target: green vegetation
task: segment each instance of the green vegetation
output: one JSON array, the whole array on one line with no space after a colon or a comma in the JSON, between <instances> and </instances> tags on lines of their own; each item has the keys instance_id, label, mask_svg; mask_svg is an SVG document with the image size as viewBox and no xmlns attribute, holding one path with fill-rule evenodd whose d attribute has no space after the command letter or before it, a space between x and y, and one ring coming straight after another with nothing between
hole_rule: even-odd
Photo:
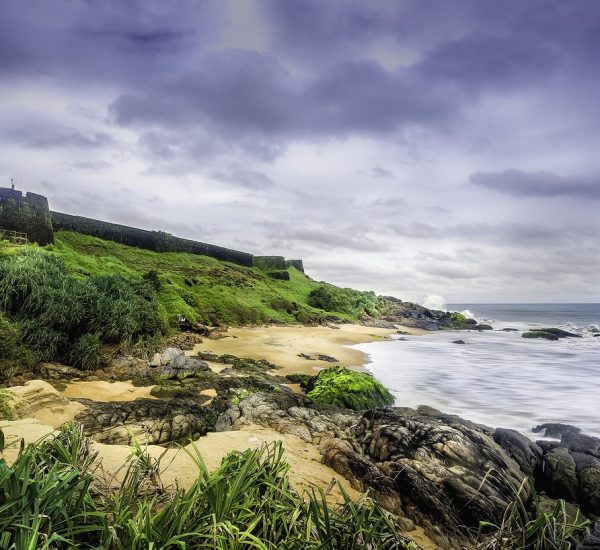
<instances>
[{"instance_id":1,"label":"green vegetation","mask_svg":"<svg viewBox=\"0 0 600 550\"><path fill-rule=\"evenodd\" d=\"M143 278L156 289L159 313L162 323L172 328L177 327L177 314L183 314L189 321L210 324L217 322L234 325L272 322L289 323L323 322L325 315L342 320L353 320L363 313L371 315L384 308L386 302L371 293L338 288L332 285L317 283L293 267L288 268L290 281L274 280L264 271L187 253L156 252L123 245L76 233L62 231L55 234L55 245L50 248L65 262L69 272L75 276L84 277L96 275L117 274L136 279ZM309 299L310 292L321 287L336 297L334 310Z\"/></svg>"},{"instance_id":2,"label":"green vegetation","mask_svg":"<svg viewBox=\"0 0 600 550\"><path fill-rule=\"evenodd\" d=\"M307 396L319 403L358 410L364 410L393 405L395 398L378 380L366 373L353 371L343 367L334 367L322 370L309 384Z\"/></svg>"},{"instance_id":3,"label":"green vegetation","mask_svg":"<svg viewBox=\"0 0 600 550\"><path fill-rule=\"evenodd\" d=\"M19 328L17 324L12 322L8 319L0 312L0 382L7 380L17 371L21 368L26 367L31 367L36 363L37 358L36 354L28 348L21 344L21 336Z\"/></svg>"},{"instance_id":4,"label":"green vegetation","mask_svg":"<svg viewBox=\"0 0 600 550\"><path fill-rule=\"evenodd\" d=\"M38 354L40 360L60 360L84 368L93 368L98 365L100 344L117 343L136 340L147 335L152 335L161 329L154 292L150 286L141 280L135 281L118 274L93 276L83 279L69 275L63 261L55 254L30 246L24 246L13 253L0 257L0 310L20 325L20 341Z\"/></svg>"},{"instance_id":5,"label":"green vegetation","mask_svg":"<svg viewBox=\"0 0 600 550\"><path fill-rule=\"evenodd\" d=\"M11 397L11 393L5 390L0 389L0 420L10 420L13 418L11 406L10 408L9 404L9 400ZM0 434L0 442L2 441L2 437Z\"/></svg>"},{"instance_id":6,"label":"green vegetation","mask_svg":"<svg viewBox=\"0 0 600 550\"><path fill-rule=\"evenodd\" d=\"M519 489L515 489L515 497L506 510L499 526L488 522L481 522L477 539L476 550L573 550L587 533L591 525L590 521L581 517L578 510L574 512L574 517L569 514L565 500L558 500L551 510L545 511L541 505L532 482L526 478ZM530 500L521 496L528 492L533 495L534 512L530 512L527 504Z\"/></svg>"},{"instance_id":7,"label":"green vegetation","mask_svg":"<svg viewBox=\"0 0 600 550\"><path fill-rule=\"evenodd\" d=\"M314 491L299 495L289 486L288 465L284 462L281 442L260 449L229 453L215 472L209 473L196 449L190 452L198 467L198 477L187 491L181 488L165 489L160 480L161 464L135 446L119 489L97 482L94 473L97 463L89 442L78 427L63 427L56 437L50 437L21 451L12 466L0 458L0 548L29 549L89 549L124 550L213 548L219 550L289 550L396 549L417 550L416 546L401 534L390 515L366 496L354 502L340 489L343 503L335 508L328 504L324 491Z\"/></svg>"},{"instance_id":8,"label":"green vegetation","mask_svg":"<svg viewBox=\"0 0 600 550\"><path fill-rule=\"evenodd\" d=\"M390 306L383 298L376 296L374 292L367 292L359 291L348 288L339 288L322 282L319 286L310 291L308 298L308 302L312 307L319 308L326 311L342 313L357 316L364 314L371 316L376 316L385 311Z\"/></svg>"}]
</instances>

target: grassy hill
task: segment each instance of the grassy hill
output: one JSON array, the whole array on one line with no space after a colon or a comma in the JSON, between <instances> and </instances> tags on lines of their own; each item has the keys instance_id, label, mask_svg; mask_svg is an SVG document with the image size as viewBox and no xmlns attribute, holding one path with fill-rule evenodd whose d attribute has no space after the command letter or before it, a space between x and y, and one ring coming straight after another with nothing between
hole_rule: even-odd
<instances>
[{"instance_id":1,"label":"grassy hill","mask_svg":"<svg viewBox=\"0 0 600 550\"><path fill-rule=\"evenodd\" d=\"M46 248L61 257L71 275L79 276L119 274L136 279L144 277L155 282L161 320L167 327L175 327L177 314L184 314L190 321L210 324L218 321L233 325L273 322L288 323L303 323L321 319L324 315L336 317L342 320L353 320L366 311L375 315L385 304L372 293L343 289L324 283L319 283L292 267L288 268L290 281L275 280L266 273L255 268L249 268L207 257L184 253L159 253L127 246L72 232L58 232L55 236L55 244ZM324 294L332 298L329 302L318 299Z\"/></svg>"}]
</instances>

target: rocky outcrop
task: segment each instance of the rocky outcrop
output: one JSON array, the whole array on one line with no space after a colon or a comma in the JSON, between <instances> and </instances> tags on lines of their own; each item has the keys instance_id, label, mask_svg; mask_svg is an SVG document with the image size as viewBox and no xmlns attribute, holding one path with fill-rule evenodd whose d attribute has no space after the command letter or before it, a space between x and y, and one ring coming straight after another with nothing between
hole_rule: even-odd
<instances>
[{"instance_id":1,"label":"rocky outcrop","mask_svg":"<svg viewBox=\"0 0 600 550\"><path fill-rule=\"evenodd\" d=\"M197 439L213 429L216 418L215 412L187 400L172 399L167 401L148 399L139 399L129 402L98 402L85 399L77 400L86 406L85 410L76 417L76 421L80 422L84 427L85 434L97 441L108 444L130 444L134 439L141 443L164 444L190 439Z\"/></svg>"},{"instance_id":2,"label":"rocky outcrop","mask_svg":"<svg viewBox=\"0 0 600 550\"><path fill-rule=\"evenodd\" d=\"M543 452L542 470L536 477L537 484L553 498L562 498L569 502L579 505L584 513L593 518L600 518L600 438L591 437L580 433L579 429L568 425L552 424L545 428L547 433L561 434L561 441L539 441L538 443ZM535 428L537 432L543 430L545 426Z\"/></svg>"},{"instance_id":3,"label":"rocky outcrop","mask_svg":"<svg viewBox=\"0 0 600 550\"><path fill-rule=\"evenodd\" d=\"M371 492L372 496L393 513L409 518L425 528L427 534L443 548L452 548L464 540L465 526L476 529L480 520L498 521L514 494L513 486L519 486L525 475L517 462L494 438L494 430L424 407L415 410L406 408L380 409L362 414L318 406L294 395L265 394L257 393L242 401L219 418L215 426L217 430L235 429L249 421L273 428L283 433L291 433L320 446L324 463L349 480L354 489ZM529 458L521 441L506 433L505 441L511 440L513 448L522 450L524 465Z\"/></svg>"}]
</instances>

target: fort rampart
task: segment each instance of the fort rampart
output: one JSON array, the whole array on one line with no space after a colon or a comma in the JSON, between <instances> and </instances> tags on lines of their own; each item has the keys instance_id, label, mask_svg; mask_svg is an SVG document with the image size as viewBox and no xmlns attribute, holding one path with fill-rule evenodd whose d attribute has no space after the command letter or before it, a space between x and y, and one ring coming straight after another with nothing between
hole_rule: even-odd
<instances>
[{"instance_id":1,"label":"fort rampart","mask_svg":"<svg viewBox=\"0 0 600 550\"><path fill-rule=\"evenodd\" d=\"M255 267L271 273L285 271L290 265L303 272L302 260L286 260L281 256L255 256L251 254L194 240L180 238L161 231L150 231L74 215L50 211L47 198L33 193L23 195L21 191L0 187L0 230L14 231L26 234L29 241L44 245L54 242L54 232L63 230L76 232L127 245L159 252L184 252L211 257L249 267Z\"/></svg>"}]
</instances>

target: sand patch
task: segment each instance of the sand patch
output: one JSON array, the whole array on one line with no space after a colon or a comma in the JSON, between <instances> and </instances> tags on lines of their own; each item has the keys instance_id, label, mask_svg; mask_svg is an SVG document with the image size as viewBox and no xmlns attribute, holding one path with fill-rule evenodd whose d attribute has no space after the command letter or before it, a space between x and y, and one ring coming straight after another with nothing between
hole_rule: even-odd
<instances>
[{"instance_id":1,"label":"sand patch","mask_svg":"<svg viewBox=\"0 0 600 550\"><path fill-rule=\"evenodd\" d=\"M12 412L12 417L16 419L35 419L44 424L56 428L72 420L85 408L81 403L71 402L63 396L49 383L41 380L29 380L22 386L14 386L7 389L11 396L8 405Z\"/></svg>"},{"instance_id":2,"label":"sand patch","mask_svg":"<svg viewBox=\"0 0 600 550\"><path fill-rule=\"evenodd\" d=\"M132 381L78 381L67 383L61 393L64 397L71 398L83 398L101 402L124 401L131 401L140 398L154 399L150 392L154 386L147 386L137 387L132 384Z\"/></svg>"},{"instance_id":3,"label":"sand patch","mask_svg":"<svg viewBox=\"0 0 600 550\"><path fill-rule=\"evenodd\" d=\"M348 347L356 344L388 339L398 331L391 329L383 329L354 325L341 325L339 329L325 327L283 326L240 328L230 328L227 334L233 337L216 340L207 340L195 346L190 356L200 351L218 354L231 354L236 356L267 360L284 367L275 373L283 375L301 372L314 375L318 370L337 364L356 368L367 364L369 360L365 353ZM302 353L312 355L324 354L335 357L340 363L330 363L318 360L308 360L298 356ZM401 327L412 334L419 334L423 332L418 329Z\"/></svg>"}]
</instances>

